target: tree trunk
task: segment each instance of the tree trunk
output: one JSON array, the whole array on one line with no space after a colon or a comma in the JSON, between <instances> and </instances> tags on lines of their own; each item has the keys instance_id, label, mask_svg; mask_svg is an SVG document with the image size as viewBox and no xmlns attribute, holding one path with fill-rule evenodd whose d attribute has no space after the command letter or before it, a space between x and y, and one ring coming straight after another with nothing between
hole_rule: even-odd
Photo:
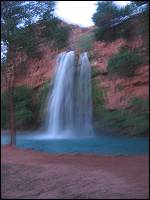
<instances>
[{"instance_id":1,"label":"tree trunk","mask_svg":"<svg viewBox=\"0 0 150 200\"><path fill-rule=\"evenodd\" d=\"M11 48L9 48L8 51L8 60L7 64L4 69L3 74L7 84L8 100L7 98L8 108L8 121L10 137L11 139L10 144L12 145L16 145L16 128L15 117L14 104L14 100L13 96L14 92L14 88L15 72L15 66L16 68L15 62L16 64L15 50Z\"/></svg>"},{"instance_id":2,"label":"tree trunk","mask_svg":"<svg viewBox=\"0 0 150 200\"><path fill-rule=\"evenodd\" d=\"M10 144L12 145L16 145L16 133L15 118L14 108L13 93L13 88L9 88L8 93L8 114L9 130L11 139Z\"/></svg>"}]
</instances>

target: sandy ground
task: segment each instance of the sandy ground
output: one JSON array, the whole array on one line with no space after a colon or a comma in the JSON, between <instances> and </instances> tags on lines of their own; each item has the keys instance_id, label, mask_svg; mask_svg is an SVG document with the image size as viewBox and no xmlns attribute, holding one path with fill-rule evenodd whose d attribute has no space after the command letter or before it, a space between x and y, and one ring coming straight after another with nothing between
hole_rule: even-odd
<instances>
[{"instance_id":1,"label":"sandy ground","mask_svg":"<svg viewBox=\"0 0 150 200\"><path fill-rule=\"evenodd\" d=\"M2 147L1 157L1 176L2 174L1 183L2 199L148 199L149 193L148 187L149 177L148 172L149 156L115 156L117 157L109 156L83 155L79 154L70 155L50 155L45 153L37 152L15 148L7 145L7 146Z\"/></svg>"}]
</instances>

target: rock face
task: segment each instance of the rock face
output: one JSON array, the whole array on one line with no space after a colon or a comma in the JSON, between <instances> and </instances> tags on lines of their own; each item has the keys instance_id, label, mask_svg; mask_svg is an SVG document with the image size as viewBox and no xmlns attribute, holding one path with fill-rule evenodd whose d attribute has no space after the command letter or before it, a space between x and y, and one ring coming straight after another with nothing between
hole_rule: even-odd
<instances>
[{"instance_id":1,"label":"rock face","mask_svg":"<svg viewBox=\"0 0 150 200\"><path fill-rule=\"evenodd\" d=\"M135 38L135 40L130 41L126 41L122 39L119 39L115 41L110 43L100 42L93 42L93 48L90 53L94 55L94 57L91 62L92 67L94 67L99 70L102 74L93 78L97 80L99 85L104 88L105 92L106 108L111 109L125 108L129 105L127 104L128 100L134 97L138 97L147 98L149 95L148 90L149 92L149 66L147 65L140 66L135 73L134 77L130 78L123 78L116 76L110 77L107 73L107 64L108 60L111 56L119 51L119 47L123 46L127 46L133 49L141 47L143 42L141 38ZM40 43L40 52L43 53L36 58L29 58L21 51L17 56L18 62L18 68L24 66L25 69L23 73L18 74L15 82L15 86L26 85L34 89L40 87L46 80L50 80L53 75L53 68L54 70L57 54L60 52L57 50L52 48L50 44L46 43ZM81 28L77 26L72 26L71 25L72 29L69 40L69 44L67 48L61 51L67 50L71 50L75 49L75 45L77 40L81 35L92 31L93 27L89 28ZM6 88L5 82L2 76L2 91Z\"/></svg>"},{"instance_id":2,"label":"rock face","mask_svg":"<svg viewBox=\"0 0 150 200\"><path fill-rule=\"evenodd\" d=\"M131 48L131 49L135 49L141 47L142 45L142 39L140 38L136 38L135 40L131 42L123 40L124 39L119 39L111 43L97 42L95 42L93 52L95 56L94 60L92 62L92 66L94 67L101 72L102 75L100 75L96 77L95 78L100 86L105 89L105 93L106 107L111 110L120 108L124 108L128 107L128 102L131 98L135 97L146 98L149 96L149 67L148 65L144 65L137 68L133 77L129 78L123 78L116 76L111 76L107 75L107 63L109 58L114 54L116 54L121 46L127 46Z\"/></svg>"},{"instance_id":3,"label":"rock face","mask_svg":"<svg viewBox=\"0 0 150 200\"><path fill-rule=\"evenodd\" d=\"M42 58L27 58L27 57L23 52L18 55L18 63L19 61L18 70L19 72L19 66L20 68L22 67L24 68L23 72L20 73L16 75L15 84L15 86L18 86L25 85L32 88L36 88L41 86L45 81L51 79L54 66L55 66L56 56L58 53L58 52L53 50L47 46L45 45L44 45L40 47L40 51L42 52ZM2 89L5 89L5 83L3 79L2 82Z\"/></svg>"}]
</instances>

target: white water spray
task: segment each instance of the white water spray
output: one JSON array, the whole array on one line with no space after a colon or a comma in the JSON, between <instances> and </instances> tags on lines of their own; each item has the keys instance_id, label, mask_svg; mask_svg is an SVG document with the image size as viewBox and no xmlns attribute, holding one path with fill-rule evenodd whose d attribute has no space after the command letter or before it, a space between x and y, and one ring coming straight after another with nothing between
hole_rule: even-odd
<instances>
[{"instance_id":1,"label":"white water spray","mask_svg":"<svg viewBox=\"0 0 150 200\"><path fill-rule=\"evenodd\" d=\"M93 135L92 122L92 108L91 85L91 69L87 54L88 53L83 53L80 55L79 62L76 62L75 53L71 51L67 53L65 52L58 55L57 62L53 83L53 87L50 95L49 96L47 108L48 108L48 112L46 120L47 136L55 138L64 137L89 136Z\"/></svg>"}]
</instances>

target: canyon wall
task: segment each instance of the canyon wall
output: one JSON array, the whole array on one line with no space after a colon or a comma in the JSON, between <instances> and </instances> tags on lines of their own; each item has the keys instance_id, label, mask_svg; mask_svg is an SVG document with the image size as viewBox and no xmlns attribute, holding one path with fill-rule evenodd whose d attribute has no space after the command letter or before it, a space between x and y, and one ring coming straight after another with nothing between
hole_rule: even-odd
<instances>
[{"instance_id":1,"label":"canyon wall","mask_svg":"<svg viewBox=\"0 0 150 200\"><path fill-rule=\"evenodd\" d=\"M143 40L139 37L135 37L132 41L128 41L123 39L118 39L114 41L109 43L97 41L93 43L93 47L90 53L94 57L91 60L91 64L93 68L99 70L99 75L93 78L97 81L100 86L105 90L105 99L106 107L111 110L120 108L124 108L128 107L128 102L130 98L136 97L147 98L149 95L149 66L147 65L140 66L136 71L134 76L130 78L122 78L118 76L110 76L107 72L107 64L108 60L112 55L116 54L121 46L127 46L132 49L143 48ZM18 62L18 72L20 67L24 67L23 73L18 73L15 80L15 86L25 85L34 89L41 87L45 81L49 80L52 78L57 56L60 50L54 49L52 47L48 42L41 41L39 47L41 54L36 58L28 58L26 54L21 51L16 55ZM82 28L77 26L71 25L71 31L68 46L61 51L70 50L74 50L76 47L76 42L81 35L89 33L93 30L94 27L86 28ZM2 89L3 91L6 87L5 82L2 76Z\"/></svg>"},{"instance_id":2,"label":"canyon wall","mask_svg":"<svg viewBox=\"0 0 150 200\"><path fill-rule=\"evenodd\" d=\"M132 49L142 48L143 44L143 40L139 37L131 41L127 41L123 39L118 39L115 41L110 43L100 42L95 42L93 46L93 50L94 58L92 61L92 66L100 72L99 75L94 78L103 89L104 87L105 93L106 107L111 110L120 108L124 108L128 107L128 101L134 97L147 98L149 97L149 65L144 65L137 67L136 72L135 70L134 76L130 77L127 77L123 78L116 75L117 76L110 76L107 72L107 65L109 58L113 55L118 53L120 47L124 46L128 47Z\"/></svg>"}]
</instances>

